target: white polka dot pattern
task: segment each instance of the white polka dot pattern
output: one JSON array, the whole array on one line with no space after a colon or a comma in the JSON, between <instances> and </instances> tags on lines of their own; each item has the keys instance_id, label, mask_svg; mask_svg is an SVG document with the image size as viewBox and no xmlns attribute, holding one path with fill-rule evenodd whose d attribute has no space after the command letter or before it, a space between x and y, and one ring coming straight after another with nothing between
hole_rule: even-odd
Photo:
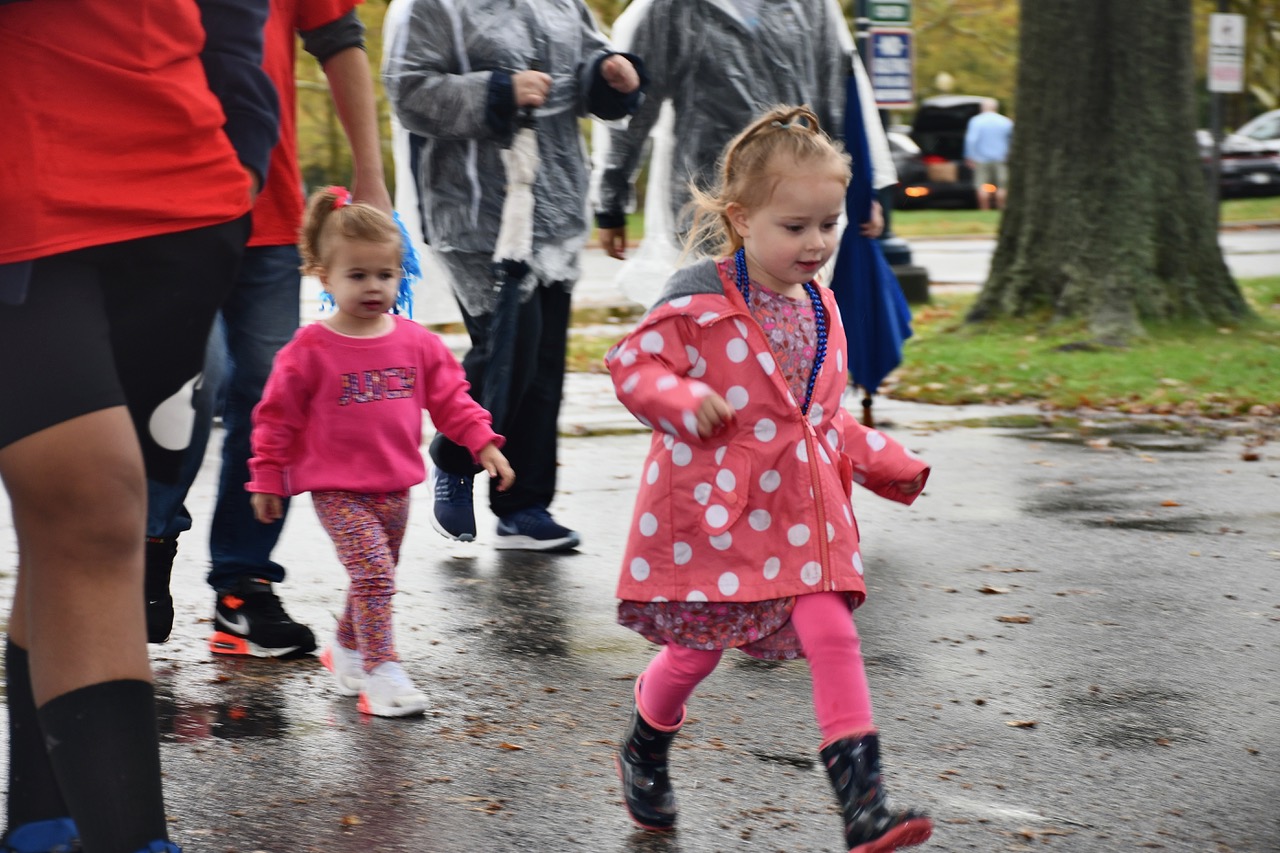
<instances>
[{"instance_id":1,"label":"white polka dot pattern","mask_svg":"<svg viewBox=\"0 0 1280 853\"><path fill-rule=\"evenodd\" d=\"M676 443L672 449L672 460L675 465L682 467L689 465L692 460L692 452L689 446L683 443Z\"/></svg>"},{"instance_id":2,"label":"white polka dot pattern","mask_svg":"<svg viewBox=\"0 0 1280 853\"><path fill-rule=\"evenodd\" d=\"M924 464L886 435L860 426L845 406L841 384L829 378L818 385L809 411L802 418L787 407L796 405L771 353L755 349L766 342L747 316L731 313L719 293L684 297L656 308L642 327L619 342L606 358L620 398L643 424L656 423L655 436L643 471L618 589L620 597L638 601L762 600L830 587L862 594L863 561L858 551L856 524L846 494L850 474L864 484L918 472ZM699 402L712 393L720 394L740 417L711 442L696 435ZM827 363L840 375L849 367L841 329L831 329ZM748 365L753 356L760 370Z\"/></svg>"},{"instance_id":3,"label":"white polka dot pattern","mask_svg":"<svg viewBox=\"0 0 1280 853\"><path fill-rule=\"evenodd\" d=\"M796 524L789 528L787 532L788 541L794 546L798 547L807 543L810 538L810 530L808 526L804 524Z\"/></svg>"}]
</instances>

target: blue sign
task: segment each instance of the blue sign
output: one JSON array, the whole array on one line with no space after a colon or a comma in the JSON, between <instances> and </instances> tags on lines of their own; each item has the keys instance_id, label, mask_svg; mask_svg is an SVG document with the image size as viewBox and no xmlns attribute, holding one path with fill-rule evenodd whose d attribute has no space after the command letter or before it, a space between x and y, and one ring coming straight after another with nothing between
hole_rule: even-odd
<instances>
[{"instance_id":1,"label":"blue sign","mask_svg":"<svg viewBox=\"0 0 1280 853\"><path fill-rule=\"evenodd\" d=\"M911 29L902 28L872 28L869 32L869 56L864 58L878 108L906 108L914 105L914 52Z\"/></svg>"}]
</instances>

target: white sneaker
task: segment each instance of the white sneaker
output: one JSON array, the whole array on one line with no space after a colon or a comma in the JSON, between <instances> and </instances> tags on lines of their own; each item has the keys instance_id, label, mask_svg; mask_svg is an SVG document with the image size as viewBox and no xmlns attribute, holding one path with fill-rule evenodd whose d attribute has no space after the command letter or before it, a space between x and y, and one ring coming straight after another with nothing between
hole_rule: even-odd
<instances>
[{"instance_id":1,"label":"white sneaker","mask_svg":"<svg viewBox=\"0 0 1280 853\"><path fill-rule=\"evenodd\" d=\"M425 713L428 703L425 695L418 691L398 662L385 661L366 674L359 696L357 707L360 712L377 716L396 717Z\"/></svg>"},{"instance_id":2,"label":"white sneaker","mask_svg":"<svg viewBox=\"0 0 1280 853\"><path fill-rule=\"evenodd\" d=\"M358 649L346 649L335 638L320 654L321 663L332 673L338 692L344 696L357 696L365 680L362 656Z\"/></svg>"}]
</instances>

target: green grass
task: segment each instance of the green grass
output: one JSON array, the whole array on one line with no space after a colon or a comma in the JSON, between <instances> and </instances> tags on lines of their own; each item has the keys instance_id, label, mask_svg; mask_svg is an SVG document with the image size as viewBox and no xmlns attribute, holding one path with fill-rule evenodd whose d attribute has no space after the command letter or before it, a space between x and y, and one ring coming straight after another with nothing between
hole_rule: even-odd
<instances>
[{"instance_id":1,"label":"green grass","mask_svg":"<svg viewBox=\"0 0 1280 853\"><path fill-rule=\"evenodd\" d=\"M975 296L941 296L914 312L914 336L905 346L904 362L880 390L893 398L943 404L1036 401L1051 409L1094 408L1136 413L1199 414L1222 417L1254 413L1280 416L1280 276L1241 282L1259 318L1228 327L1183 324L1152 329L1150 335L1124 348L1079 347L1089 337L1082 326L1046 326L1031 320L1009 320L975 326L962 321Z\"/></svg>"},{"instance_id":2,"label":"green grass","mask_svg":"<svg viewBox=\"0 0 1280 853\"><path fill-rule=\"evenodd\" d=\"M895 233L903 238L966 236L976 235L993 236L997 233L1000 213L993 211L967 210L927 210L896 210L892 214L892 226ZM1222 202L1220 215L1222 223L1280 222L1280 195L1262 198L1230 199Z\"/></svg>"},{"instance_id":3,"label":"green grass","mask_svg":"<svg viewBox=\"0 0 1280 853\"><path fill-rule=\"evenodd\" d=\"M905 238L983 236L993 236L997 233L1000 215L997 211L924 209L920 210L894 210L890 216L894 233ZM1225 223L1280 222L1280 195L1262 198L1230 199L1221 204L1221 221ZM633 245L644 235L644 214L639 211L628 216L628 239Z\"/></svg>"},{"instance_id":4,"label":"green grass","mask_svg":"<svg viewBox=\"0 0 1280 853\"><path fill-rule=\"evenodd\" d=\"M1009 320L975 326L962 322L975 295L935 295L930 304L914 308L913 337L906 343L902 365L884 382L879 392L889 397L936 404L1036 402L1049 409L1070 410L1093 408L1137 414L1148 413L1229 417L1250 414L1280 415L1280 276L1240 282L1258 317L1231 327L1184 324L1157 328L1125 348L1103 348L1081 343L1090 339L1083 325L1047 325L1030 320ZM568 370L582 372L603 372L603 354L630 328L627 317L615 316L604 321L620 323L616 334L601 334L598 326L570 336Z\"/></svg>"}]
</instances>

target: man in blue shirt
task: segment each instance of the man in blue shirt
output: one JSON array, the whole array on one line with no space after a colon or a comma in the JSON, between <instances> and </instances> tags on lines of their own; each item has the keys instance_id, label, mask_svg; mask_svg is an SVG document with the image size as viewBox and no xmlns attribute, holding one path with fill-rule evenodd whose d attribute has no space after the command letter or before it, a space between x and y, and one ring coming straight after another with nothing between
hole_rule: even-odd
<instances>
[{"instance_id":1,"label":"man in blue shirt","mask_svg":"<svg viewBox=\"0 0 1280 853\"><path fill-rule=\"evenodd\" d=\"M1013 121L997 112L998 104L996 99L983 99L980 112L968 122L965 138L964 155L967 164L973 171L979 209L989 210L994 193L996 209L1002 210L1004 206L1008 176L1007 162Z\"/></svg>"}]
</instances>

